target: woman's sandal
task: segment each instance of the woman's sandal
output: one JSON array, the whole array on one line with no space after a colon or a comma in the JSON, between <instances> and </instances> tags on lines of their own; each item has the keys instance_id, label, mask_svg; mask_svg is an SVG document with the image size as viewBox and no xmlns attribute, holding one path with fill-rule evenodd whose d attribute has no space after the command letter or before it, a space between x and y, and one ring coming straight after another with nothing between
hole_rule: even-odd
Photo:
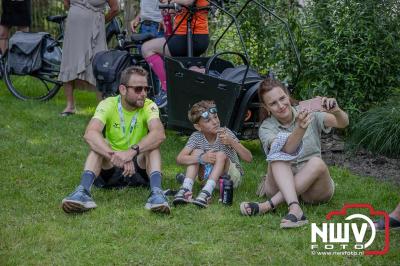
<instances>
[{"instance_id":1,"label":"woman's sandal","mask_svg":"<svg viewBox=\"0 0 400 266\"><path fill-rule=\"evenodd\" d=\"M396 218L389 216L389 230L400 230L400 220L397 220ZM375 221L374 220L375 227L377 231L385 231L385 221L382 217L382 219Z\"/></svg>"},{"instance_id":2,"label":"woman's sandal","mask_svg":"<svg viewBox=\"0 0 400 266\"><path fill-rule=\"evenodd\" d=\"M267 211L263 213L260 212L259 204L261 203L257 202L242 202L240 205L240 210L242 215L247 216L251 216L262 215L269 211ZM268 199L268 201L271 207L271 209L269 210L275 211L275 207L271 199ZM251 211L249 214L247 211L249 208ZM246 206L247 204L247 208Z\"/></svg>"},{"instance_id":3,"label":"woman's sandal","mask_svg":"<svg viewBox=\"0 0 400 266\"><path fill-rule=\"evenodd\" d=\"M303 212L303 214L302 216L299 220L294 214L290 213L283 218L283 219L287 221L281 222L280 227L284 229L301 227L302 226L308 224L308 221L306 217ZM287 206L289 207L294 204L296 204L300 206L299 202L292 202Z\"/></svg>"}]
</instances>

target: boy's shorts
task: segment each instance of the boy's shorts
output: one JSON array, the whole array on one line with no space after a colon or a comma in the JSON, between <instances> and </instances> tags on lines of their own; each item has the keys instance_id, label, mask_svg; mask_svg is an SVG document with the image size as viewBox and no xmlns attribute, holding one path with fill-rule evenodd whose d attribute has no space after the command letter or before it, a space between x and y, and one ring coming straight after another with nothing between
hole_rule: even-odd
<instances>
[{"instance_id":1,"label":"boy's shorts","mask_svg":"<svg viewBox=\"0 0 400 266\"><path fill-rule=\"evenodd\" d=\"M242 178L241 174L239 170L234 163L230 161L229 169L227 174L228 174L233 182L234 186L234 188L236 188L241 184ZM204 168L203 164L200 168L198 175L199 177L199 181L203 183L204 182Z\"/></svg>"},{"instance_id":2,"label":"boy's shorts","mask_svg":"<svg viewBox=\"0 0 400 266\"><path fill-rule=\"evenodd\" d=\"M228 174L233 182L234 186L234 188L236 188L240 185L242 181L242 177L240 172L238 168L236 167L235 163L234 163L230 161L230 165L228 170Z\"/></svg>"}]
</instances>

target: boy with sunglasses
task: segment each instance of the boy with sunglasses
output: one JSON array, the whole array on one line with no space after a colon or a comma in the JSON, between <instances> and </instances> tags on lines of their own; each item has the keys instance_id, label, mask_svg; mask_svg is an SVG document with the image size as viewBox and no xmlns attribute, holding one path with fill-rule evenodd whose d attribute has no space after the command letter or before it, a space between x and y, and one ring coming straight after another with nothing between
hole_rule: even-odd
<instances>
[{"instance_id":1,"label":"boy with sunglasses","mask_svg":"<svg viewBox=\"0 0 400 266\"><path fill-rule=\"evenodd\" d=\"M192 134L185 146L176 159L178 164L187 166L185 177L182 186L177 193L173 201L174 205L191 203L192 189L196 176L198 176L206 182L198 196L192 203L200 207L207 207L211 199L212 193L220 176L227 172L230 176L236 188L240 183L243 171L239 161L239 157L246 162L251 162L252 158L251 152L242 145L234 134L227 128L221 128L216 106L213 101L201 101L194 104L188 113L188 117L197 131Z\"/></svg>"},{"instance_id":2,"label":"boy with sunglasses","mask_svg":"<svg viewBox=\"0 0 400 266\"><path fill-rule=\"evenodd\" d=\"M151 193L144 208L157 212L169 213L170 209L166 198L161 188L161 157L159 147L165 139L164 128L159 118L159 111L155 103L147 98L148 85L147 80L148 73L143 68L134 66L126 69L122 72L119 88L120 95L102 100L97 107L94 115L87 127L84 137L90 147L90 152L86 161L80 184L72 194L62 200L62 209L68 213L74 213L87 211L97 207L90 194L90 189L95 180L98 186L111 188L130 185L134 186L139 185L150 186Z\"/></svg>"}]
</instances>

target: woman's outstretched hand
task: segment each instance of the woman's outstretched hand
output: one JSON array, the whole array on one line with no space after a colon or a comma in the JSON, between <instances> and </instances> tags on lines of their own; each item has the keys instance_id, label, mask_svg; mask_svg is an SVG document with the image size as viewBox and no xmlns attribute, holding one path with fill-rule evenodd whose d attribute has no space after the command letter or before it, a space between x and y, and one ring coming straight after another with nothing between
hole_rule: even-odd
<instances>
[{"instance_id":1,"label":"woman's outstretched hand","mask_svg":"<svg viewBox=\"0 0 400 266\"><path fill-rule=\"evenodd\" d=\"M324 112L333 113L340 111L340 109L337 102L335 98L332 98L322 97L321 103L322 101L322 107Z\"/></svg>"}]
</instances>

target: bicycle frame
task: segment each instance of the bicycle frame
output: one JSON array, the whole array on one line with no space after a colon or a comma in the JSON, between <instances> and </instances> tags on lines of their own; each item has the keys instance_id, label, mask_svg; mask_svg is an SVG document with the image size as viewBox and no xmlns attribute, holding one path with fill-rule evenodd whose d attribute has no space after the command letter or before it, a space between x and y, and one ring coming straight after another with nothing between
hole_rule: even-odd
<instances>
[{"instance_id":1,"label":"bicycle frame","mask_svg":"<svg viewBox=\"0 0 400 266\"><path fill-rule=\"evenodd\" d=\"M43 61L43 64L41 68L35 72L24 75L19 75L9 72L5 59L7 55L3 56L1 60L2 67L1 67L5 82L7 87L14 96L19 99L24 100L32 99L42 101L48 100L55 96L63 84L58 78L60 69L62 49L61 48L63 42L64 32L64 26L67 15L58 15L54 16L48 16L46 20L58 24L58 29L59 33L51 43L46 43L46 50L44 53L48 52L51 53L53 49L58 49L57 58L61 58L59 61ZM36 84L31 80L39 80L37 91L31 89L31 85ZM116 31L110 36L117 35ZM116 18L111 21L115 23ZM48 39L44 40L48 42Z\"/></svg>"}]
</instances>

